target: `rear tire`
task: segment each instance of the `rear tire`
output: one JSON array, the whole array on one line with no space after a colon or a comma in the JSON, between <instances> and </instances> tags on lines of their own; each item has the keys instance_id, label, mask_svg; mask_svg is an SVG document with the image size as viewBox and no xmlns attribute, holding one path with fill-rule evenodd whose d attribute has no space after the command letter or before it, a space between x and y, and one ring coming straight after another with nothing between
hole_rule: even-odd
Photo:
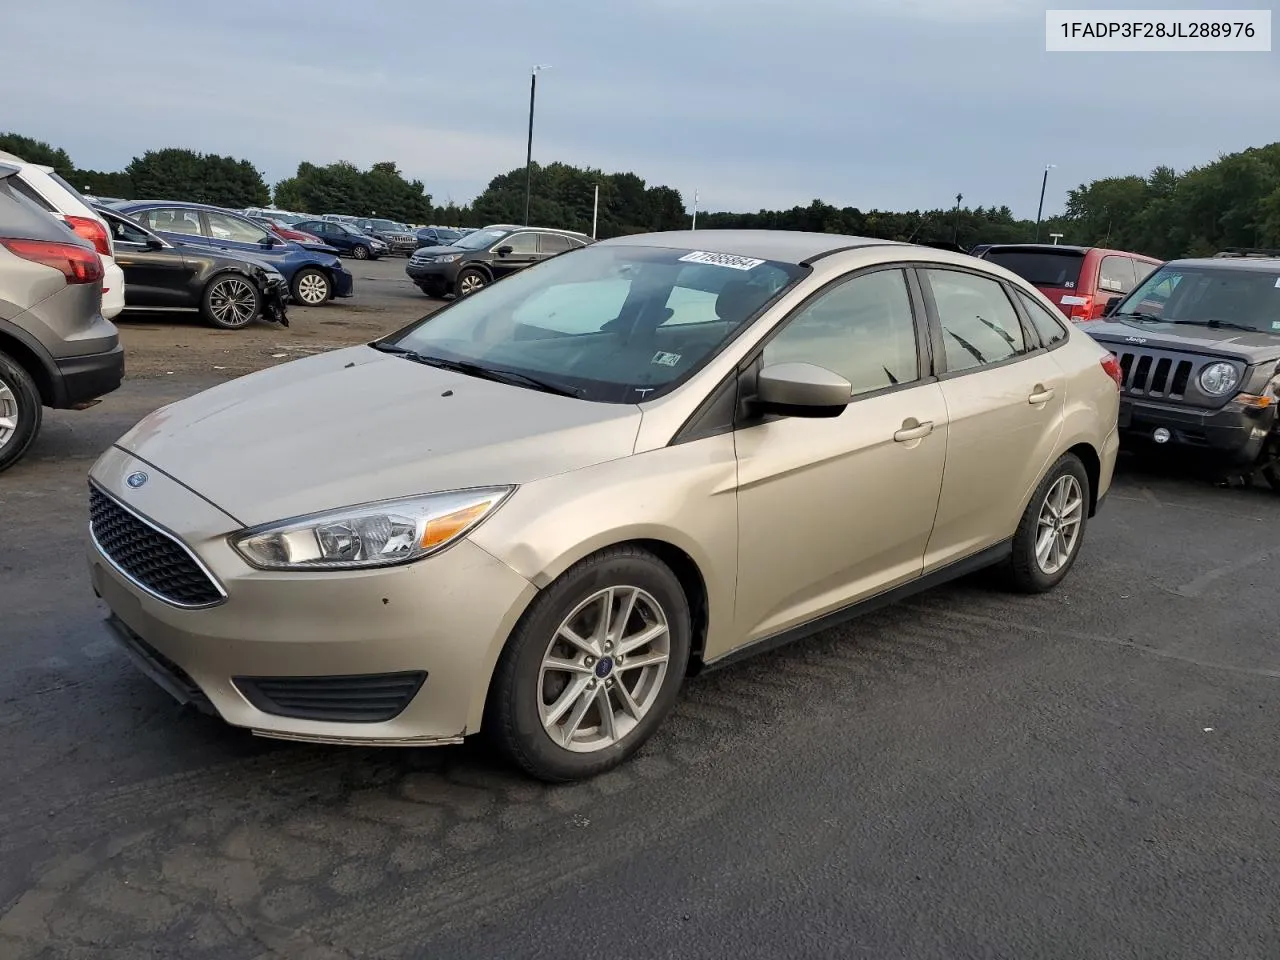
<instances>
[{"instance_id":1,"label":"rear tire","mask_svg":"<svg viewBox=\"0 0 1280 960\"><path fill-rule=\"evenodd\" d=\"M1042 593L1053 589L1069 572L1080 552L1086 530L1091 494L1088 474L1078 457L1069 453L1062 456L1047 473L1030 499L1013 539L1011 556L1007 562L1006 577L1013 590L1025 593Z\"/></svg>"},{"instance_id":2,"label":"rear tire","mask_svg":"<svg viewBox=\"0 0 1280 960\"><path fill-rule=\"evenodd\" d=\"M691 619L686 595L672 571L655 556L635 546L607 548L577 563L539 594L517 624L500 657L489 689L484 730L513 763L530 775L549 782L562 782L593 777L624 762L653 734L675 703L685 675L691 644ZM610 615L601 629L601 616L606 609ZM566 626L576 639L566 640Z\"/></svg>"},{"instance_id":3,"label":"rear tire","mask_svg":"<svg viewBox=\"0 0 1280 960\"><path fill-rule=\"evenodd\" d=\"M15 464L27 451L38 433L43 414L42 403L39 393L30 375L8 355L0 352L0 472Z\"/></svg>"}]
</instances>

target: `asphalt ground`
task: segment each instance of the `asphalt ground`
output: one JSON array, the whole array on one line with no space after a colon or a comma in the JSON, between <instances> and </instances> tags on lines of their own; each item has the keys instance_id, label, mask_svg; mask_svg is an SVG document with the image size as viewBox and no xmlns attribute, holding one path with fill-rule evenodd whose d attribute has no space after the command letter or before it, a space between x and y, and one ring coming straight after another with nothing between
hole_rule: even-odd
<instances>
[{"instance_id":1,"label":"asphalt ground","mask_svg":"<svg viewBox=\"0 0 1280 960\"><path fill-rule=\"evenodd\" d=\"M1280 735L1280 657L1275 600L1280 587L1280 497L1263 488L1221 489L1192 476L1126 461L1068 581L1048 597L1012 597L978 576L689 683L675 713L633 763L591 782L550 788L515 775L481 743L431 750L328 748L264 741L177 706L128 662L108 637L85 571L86 472L97 455L147 411L290 352L280 345L336 346L398 327L433 305L402 281L402 260L358 266L356 301L295 313L291 330L257 329L241 342L178 317L123 320L132 377L97 408L50 415L28 458L0 478L0 958L205 958L494 957L1239 958L1280 956Z\"/></svg>"}]
</instances>

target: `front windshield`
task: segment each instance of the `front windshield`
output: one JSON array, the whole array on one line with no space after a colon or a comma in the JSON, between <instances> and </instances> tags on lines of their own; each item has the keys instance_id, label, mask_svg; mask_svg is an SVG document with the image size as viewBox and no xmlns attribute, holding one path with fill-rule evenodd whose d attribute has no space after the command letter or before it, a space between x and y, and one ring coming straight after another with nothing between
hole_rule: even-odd
<instances>
[{"instance_id":1,"label":"front windshield","mask_svg":"<svg viewBox=\"0 0 1280 960\"><path fill-rule=\"evenodd\" d=\"M632 404L655 397L698 370L765 305L806 272L802 267L757 259L660 248L600 245L573 251L514 274L463 299L386 342L428 358L469 363L538 380L588 400Z\"/></svg>"},{"instance_id":2,"label":"front windshield","mask_svg":"<svg viewBox=\"0 0 1280 960\"><path fill-rule=\"evenodd\" d=\"M1209 326L1218 325L1243 327L1261 332L1280 334L1280 262L1273 269L1167 265L1156 270L1116 309L1115 314L1142 314L1168 322Z\"/></svg>"},{"instance_id":3,"label":"front windshield","mask_svg":"<svg viewBox=\"0 0 1280 960\"><path fill-rule=\"evenodd\" d=\"M451 245L468 250L479 250L490 246L509 234L509 230L478 230L464 236Z\"/></svg>"}]
</instances>

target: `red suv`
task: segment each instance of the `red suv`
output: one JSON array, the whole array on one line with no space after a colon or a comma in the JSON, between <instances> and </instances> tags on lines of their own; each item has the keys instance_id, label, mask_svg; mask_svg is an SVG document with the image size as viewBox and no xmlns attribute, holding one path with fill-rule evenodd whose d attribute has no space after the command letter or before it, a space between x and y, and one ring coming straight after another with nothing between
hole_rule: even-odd
<instances>
[{"instance_id":1,"label":"red suv","mask_svg":"<svg viewBox=\"0 0 1280 960\"><path fill-rule=\"evenodd\" d=\"M1135 253L1100 248L1045 244L995 244L976 247L970 253L1004 267L1036 286L1072 321L1080 322L1101 318L1110 300L1127 295L1163 261Z\"/></svg>"}]
</instances>

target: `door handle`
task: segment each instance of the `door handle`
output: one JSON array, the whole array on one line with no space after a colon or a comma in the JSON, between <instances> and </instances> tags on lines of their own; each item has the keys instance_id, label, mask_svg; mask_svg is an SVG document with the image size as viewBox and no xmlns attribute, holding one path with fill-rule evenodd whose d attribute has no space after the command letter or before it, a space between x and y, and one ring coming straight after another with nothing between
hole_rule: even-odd
<instances>
[{"instance_id":1,"label":"door handle","mask_svg":"<svg viewBox=\"0 0 1280 960\"><path fill-rule=\"evenodd\" d=\"M1053 398L1055 391L1052 387L1047 388L1038 384L1033 391L1028 397L1028 402L1034 405L1046 403Z\"/></svg>"},{"instance_id":2,"label":"door handle","mask_svg":"<svg viewBox=\"0 0 1280 960\"><path fill-rule=\"evenodd\" d=\"M906 442L923 438L931 433L933 429L933 421L918 422L913 419L905 421L902 428L895 432L894 437L895 442Z\"/></svg>"}]
</instances>

